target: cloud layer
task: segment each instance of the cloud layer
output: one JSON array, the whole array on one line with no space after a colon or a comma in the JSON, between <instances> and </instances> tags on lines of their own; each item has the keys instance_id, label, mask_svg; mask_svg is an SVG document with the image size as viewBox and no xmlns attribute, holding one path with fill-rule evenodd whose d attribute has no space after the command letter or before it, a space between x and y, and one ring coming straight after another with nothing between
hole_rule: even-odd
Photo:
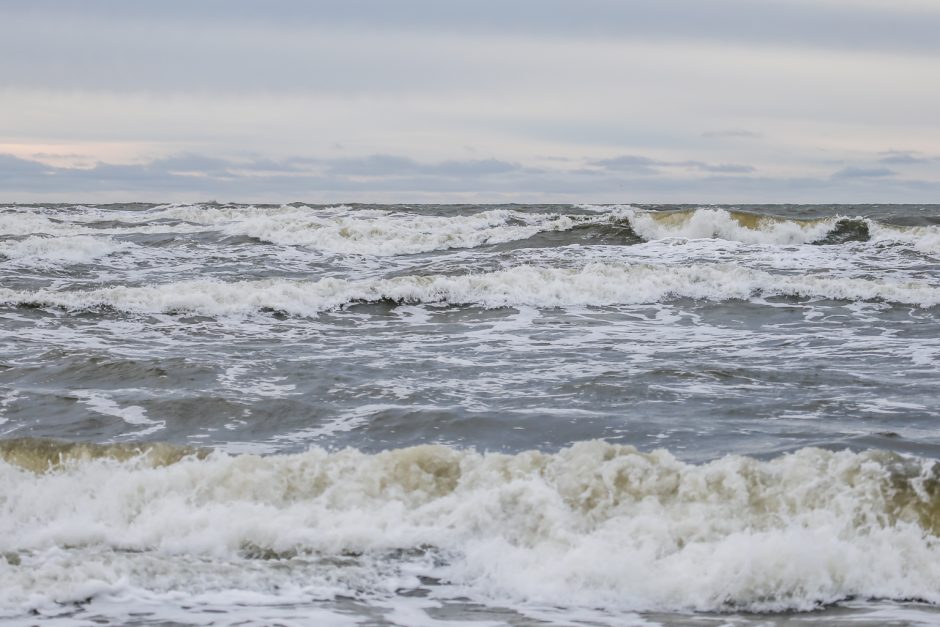
<instances>
[{"instance_id":1,"label":"cloud layer","mask_svg":"<svg viewBox=\"0 0 940 627\"><path fill-rule=\"evenodd\" d=\"M124 164L98 163L88 168L58 167L8 155L0 155L0 187L13 199L25 201L145 200L156 201L193 200L217 200L284 203L293 201L444 202L482 198L505 202L657 202L665 196L676 202L700 202L704 196L718 202L750 202L770 190L801 202L817 202L821 196L844 202L897 202L899 198L940 194L939 183L904 178L887 168L850 166L835 171L826 178L790 178L762 176L749 166L692 162L666 163L635 155L590 161L586 165L573 167L568 162L550 169L488 159L432 162L419 162L403 156L375 155L358 158L265 160L227 160L191 154L181 154L144 163Z\"/></svg>"},{"instance_id":2,"label":"cloud layer","mask_svg":"<svg viewBox=\"0 0 940 627\"><path fill-rule=\"evenodd\" d=\"M83 200L224 196L230 199L321 199L454 200L779 201L937 201L940 95L936 69L940 64L940 5L926 0L781 0L647 1L476 0L328 1L168 0L158 3L9 0L0 7L0 155L0 201L80 195Z\"/></svg>"}]
</instances>

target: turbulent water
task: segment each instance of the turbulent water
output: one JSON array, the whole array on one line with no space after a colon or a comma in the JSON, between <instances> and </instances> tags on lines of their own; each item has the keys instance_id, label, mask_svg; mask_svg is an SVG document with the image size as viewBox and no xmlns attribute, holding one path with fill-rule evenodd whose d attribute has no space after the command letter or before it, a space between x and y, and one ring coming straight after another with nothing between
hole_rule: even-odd
<instances>
[{"instance_id":1,"label":"turbulent water","mask_svg":"<svg viewBox=\"0 0 940 627\"><path fill-rule=\"evenodd\" d=\"M258 206L210 203L196 205L0 206L0 619L16 624L357 625L670 625L937 624L940 610L940 206L755 206L747 207L575 206Z\"/></svg>"}]
</instances>

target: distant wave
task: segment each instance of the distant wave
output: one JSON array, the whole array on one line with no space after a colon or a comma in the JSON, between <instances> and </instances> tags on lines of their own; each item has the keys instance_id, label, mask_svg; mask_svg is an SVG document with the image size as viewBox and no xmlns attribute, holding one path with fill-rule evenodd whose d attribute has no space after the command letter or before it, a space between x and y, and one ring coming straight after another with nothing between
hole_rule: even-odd
<instances>
[{"instance_id":1,"label":"distant wave","mask_svg":"<svg viewBox=\"0 0 940 627\"><path fill-rule=\"evenodd\" d=\"M631 224L638 234L646 240L652 240L676 237L690 239L713 238L732 240L752 244L799 244L815 242L826 238L838 223L838 218L803 221L770 217L720 209L696 209L687 211L667 212L638 211L629 216Z\"/></svg>"},{"instance_id":2,"label":"distant wave","mask_svg":"<svg viewBox=\"0 0 940 627\"><path fill-rule=\"evenodd\" d=\"M584 220L577 217L549 214L529 214L505 210L491 210L464 216L428 216L417 214L396 214L389 212L369 212L364 215L355 212L324 217L310 211L251 218L230 223L224 227L224 232L233 235L246 235L279 245L301 245L337 253L379 255L383 256L420 253L455 248L469 248L524 239L540 232L569 230Z\"/></svg>"},{"instance_id":3,"label":"distant wave","mask_svg":"<svg viewBox=\"0 0 940 627\"><path fill-rule=\"evenodd\" d=\"M435 445L366 454L352 450L269 456L206 454L160 445L143 447L135 458L127 445L60 445L20 439L0 445L0 564L0 607L80 602L96 596L125 595L136 589L160 590L166 580L179 590L236 587L259 598L277 594L290 564L315 566L328 594L355 596L383 591L397 561L408 561L408 572L456 585L461 595L504 602L533 602L556 606L643 610L765 611L806 610L848 598L940 601L940 476L937 463L880 452L855 453L805 449L767 461L731 455L702 465L684 464L665 451L641 453L629 447L589 440L555 453L484 454ZM189 558L211 558L215 567L207 580ZM224 559L242 560L229 569L218 567Z\"/></svg>"},{"instance_id":4,"label":"distant wave","mask_svg":"<svg viewBox=\"0 0 940 627\"><path fill-rule=\"evenodd\" d=\"M660 302L684 298L718 301L756 297L785 296L854 301L881 301L930 307L940 304L940 287L920 282L896 282L806 274L780 275L733 265L702 264L674 265L592 263L578 269L545 268L525 265L482 274L403 276L389 279L351 280L327 278L312 282L275 279L227 283L199 280L135 287L118 286L87 290L17 290L0 288L0 303L17 306L52 307L74 310L104 308L141 313L192 313L211 316L249 313L260 310L274 310L304 317L352 304L380 302L473 305L488 308L521 306L548 307L623 305Z\"/></svg>"},{"instance_id":5,"label":"distant wave","mask_svg":"<svg viewBox=\"0 0 940 627\"><path fill-rule=\"evenodd\" d=\"M778 245L817 244L839 244L852 241L890 242L908 244L920 251L931 253L940 252L940 226L901 226L884 224L868 218L841 216L812 219L796 219L717 208L703 208L673 211L649 211L626 206L602 206L580 205L579 208L593 210L627 221L638 236L648 241L673 238L690 239L722 239L750 244Z\"/></svg>"},{"instance_id":6,"label":"distant wave","mask_svg":"<svg viewBox=\"0 0 940 627\"><path fill-rule=\"evenodd\" d=\"M38 211L13 211L0 211L0 234L11 236L17 236L38 234L61 235L70 235L79 234L85 231L83 227L53 219Z\"/></svg>"},{"instance_id":7,"label":"distant wave","mask_svg":"<svg viewBox=\"0 0 940 627\"><path fill-rule=\"evenodd\" d=\"M275 207L195 205L168 205L143 211L107 212L93 208L76 208L74 212L57 214L55 219L42 209L0 211L0 232L11 235L125 235L147 233L189 233L210 231L232 236L246 237L281 246L301 246L333 253L381 256L405 255L460 248L471 248L526 240L541 233L573 233L569 239L560 238L554 244L591 243L591 237L628 244L643 240L722 239L756 245L839 244L850 242L892 243L910 246L919 251L932 254L940 252L940 227L931 225L902 227L859 217L837 216L815 219L795 219L720 208L702 208L672 211L652 211L625 205L611 206L579 205L575 208L592 213L541 213L503 209L489 209L461 215L429 215L418 210L394 209L359 209L342 205L324 208L288 205Z\"/></svg>"},{"instance_id":8,"label":"distant wave","mask_svg":"<svg viewBox=\"0 0 940 627\"><path fill-rule=\"evenodd\" d=\"M71 235L62 237L32 236L21 239L0 241L0 258L10 259L22 264L37 265L74 265L88 263L114 253L134 247L131 243L114 241L108 237L98 237L86 235Z\"/></svg>"}]
</instances>

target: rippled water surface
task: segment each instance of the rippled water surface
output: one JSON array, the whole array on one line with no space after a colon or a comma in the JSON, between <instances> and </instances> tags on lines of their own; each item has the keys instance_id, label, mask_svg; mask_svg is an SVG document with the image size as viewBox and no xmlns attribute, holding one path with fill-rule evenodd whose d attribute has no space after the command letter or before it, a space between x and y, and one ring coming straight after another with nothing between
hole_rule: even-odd
<instances>
[{"instance_id":1,"label":"rippled water surface","mask_svg":"<svg viewBox=\"0 0 940 627\"><path fill-rule=\"evenodd\" d=\"M940 206L277 206L207 205L5 206L0 216L0 616L29 625L37 614L54 624L485 624L934 624L940 620L940 428Z\"/></svg>"}]
</instances>

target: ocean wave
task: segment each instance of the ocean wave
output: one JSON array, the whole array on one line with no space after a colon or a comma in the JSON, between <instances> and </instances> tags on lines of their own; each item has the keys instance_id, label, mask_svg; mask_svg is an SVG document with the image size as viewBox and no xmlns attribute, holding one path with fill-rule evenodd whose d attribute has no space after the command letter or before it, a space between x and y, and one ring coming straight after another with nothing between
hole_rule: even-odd
<instances>
[{"instance_id":1,"label":"ocean wave","mask_svg":"<svg viewBox=\"0 0 940 627\"><path fill-rule=\"evenodd\" d=\"M57 448L21 441L0 450L0 607L24 606L50 600L65 602L125 592L127 587L153 588L170 579L175 587L217 585L228 590L232 578L272 559L270 570L288 576L294 563L301 578L311 562L339 594L360 595L389 577L369 577L370 564L394 563L395 556L434 556L411 561L408 571L459 587L460 595L497 601L633 610L806 610L852 597L940 602L940 474L937 463L880 452L855 453L805 449L767 461L733 455L700 465L682 463L663 450L647 453L594 440L553 453L486 454L433 445L368 454L352 450L271 456L185 455L155 464L149 451L127 461L125 444L110 453L105 446L64 463ZM246 560L243 567L215 568L211 580L200 580L188 561ZM239 583L251 592L272 594L267 581L256 573ZM67 569L59 564L69 553L81 554ZM342 576L329 576L351 561L356 565Z\"/></svg>"},{"instance_id":2,"label":"ocean wave","mask_svg":"<svg viewBox=\"0 0 940 627\"><path fill-rule=\"evenodd\" d=\"M229 283L199 280L135 287L118 286L87 290L17 290L0 288L0 303L16 306L53 307L74 310L106 308L135 313L192 313L211 316L244 314L270 309L297 316L314 316L322 312L357 303L392 302L396 303L470 305L491 308L522 306L546 307L627 305L660 302L684 298L715 301L778 296L816 298L850 301L882 301L926 307L940 305L940 288L923 282L896 282L806 274L780 275L733 265L703 264L676 265L593 263L578 269L536 267L525 265L482 274L404 276L386 279L356 280L326 278L315 281L272 279Z\"/></svg>"},{"instance_id":3,"label":"ocean wave","mask_svg":"<svg viewBox=\"0 0 940 627\"><path fill-rule=\"evenodd\" d=\"M906 244L921 252L932 254L940 253L940 227L934 226L917 226L901 227L889 226L873 222L870 226L872 234L872 241Z\"/></svg>"},{"instance_id":4,"label":"ocean wave","mask_svg":"<svg viewBox=\"0 0 940 627\"><path fill-rule=\"evenodd\" d=\"M73 235L87 232L83 227L74 225L60 219L52 218L39 210L29 211L21 211L10 211L0 212L0 232L4 235L20 236L37 234L58 235Z\"/></svg>"},{"instance_id":5,"label":"ocean wave","mask_svg":"<svg viewBox=\"0 0 940 627\"><path fill-rule=\"evenodd\" d=\"M58 470L96 460L105 460L113 462L124 462L133 461L133 465L138 468L144 465L155 467L172 464L188 457L204 458L209 454L209 450L161 443L117 443L105 444L90 442L67 442L52 440L25 438L16 438L7 440L0 440L0 456L5 462L33 472L40 473Z\"/></svg>"},{"instance_id":6,"label":"ocean wave","mask_svg":"<svg viewBox=\"0 0 940 627\"><path fill-rule=\"evenodd\" d=\"M457 248L470 248L527 239L542 232L566 232L582 228L601 227L601 236L610 235L604 228L612 225L629 231L616 233L628 244L636 237L649 241L672 239L722 239L757 245L837 244L859 241L905 244L925 253L940 253L940 227L890 225L868 218L839 215L813 219L799 219L720 208L701 208L671 211L646 210L628 205L601 206L575 205L577 209L592 211L594 215L526 212L504 209L492 209L459 216L430 215L404 210L356 209L345 205L323 208L287 205L276 207L233 206L229 207L187 205L170 207L138 216L140 220L177 220L219 230L228 235L247 236L281 246L304 246L335 253L386 256L420 253Z\"/></svg>"},{"instance_id":7,"label":"ocean wave","mask_svg":"<svg viewBox=\"0 0 940 627\"><path fill-rule=\"evenodd\" d=\"M261 206L169 205L135 215L132 220L144 222L160 220L180 221L220 231L225 235L250 237L279 246L302 246L335 253L382 256L405 255L457 248L469 248L524 239L543 231L566 231L586 222L607 222L606 218L523 212L505 209L491 209L468 214L451 216L431 215L403 210L363 209L342 205L318 208L301 205Z\"/></svg>"},{"instance_id":8,"label":"ocean wave","mask_svg":"<svg viewBox=\"0 0 940 627\"><path fill-rule=\"evenodd\" d=\"M529 214L506 210L491 210L463 216L436 216L387 212L347 212L331 215L321 215L310 210L252 217L227 224L223 229L226 234L248 236L279 245L300 245L336 253L384 256L411 254L458 248L469 248L524 239L543 231L567 231L584 220L578 217L550 214Z\"/></svg>"},{"instance_id":9,"label":"ocean wave","mask_svg":"<svg viewBox=\"0 0 940 627\"><path fill-rule=\"evenodd\" d=\"M603 206L577 204L576 208L609 215L613 219L626 220L637 235L647 241L670 239L722 239L750 244L767 245L840 244L853 241L906 244L922 252L931 253L940 252L940 227L931 225L917 226L906 226L886 224L869 218L839 215L813 219L800 219L760 214L721 208L702 208L665 211L645 210L625 205Z\"/></svg>"},{"instance_id":10,"label":"ocean wave","mask_svg":"<svg viewBox=\"0 0 940 627\"><path fill-rule=\"evenodd\" d=\"M794 220L720 209L701 208L692 210L659 212L655 211L634 211L627 217L637 234L647 240L674 238L696 239L715 238L731 240L751 244L801 244L814 242L824 239L836 226L840 218L829 218L821 220Z\"/></svg>"},{"instance_id":11,"label":"ocean wave","mask_svg":"<svg viewBox=\"0 0 940 627\"><path fill-rule=\"evenodd\" d=\"M17 240L0 241L0 256L25 264L34 265L73 265L89 263L101 258L134 247L132 243L115 241L107 237L98 237L86 235L72 235L74 236L56 237L32 236Z\"/></svg>"},{"instance_id":12,"label":"ocean wave","mask_svg":"<svg viewBox=\"0 0 940 627\"><path fill-rule=\"evenodd\" d=\"M576 209L590 213L529 212L501 208L487 209L461 215L435 215L407 209L366 209L340 205L331 207L227 205L167 205L144 210L104 212L98 209L51 214L46 208L0 212L0 231L12 235L52 235L56 236L215 232L230 236L248 237L279 246L301 246L332 253L380 256L405 255L460 248L472 248L524 240L545 232L576 232L568 243L590 243L594 237L607 242L612 238L627 244L639 241L718 239L768 246L862 242L906 245L926 254L940 253L940 227L934 225L904 226L887 224L868 218L838 215L813 219L799 219L720 208L703 208L664 211L643 209L628 205L575 205ZM105 224L110 216L114 224Z\"/></svg>"}]
</instances>

